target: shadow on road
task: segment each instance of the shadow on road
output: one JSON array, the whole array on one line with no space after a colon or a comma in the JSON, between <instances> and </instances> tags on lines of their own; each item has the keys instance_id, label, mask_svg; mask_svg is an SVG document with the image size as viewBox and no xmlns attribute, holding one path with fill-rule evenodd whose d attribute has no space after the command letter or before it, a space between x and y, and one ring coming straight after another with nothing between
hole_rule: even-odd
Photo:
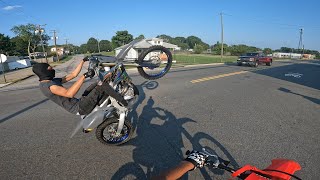
<instances>
[{"instance_id":1,"label":"shadow on road","mask_svg":"<svg viewBox=\"0 0 320 180\"><path fill-rule=\"evenodd\" d=\"M149 179L154 176L158 175L162 172L179 164L185 157L184 141L185 139L192 144L192 148L195 150L199 150L203 147L202 142L206 141L214 145L215 149L208 147L207 148L213 152L218 149L223 153L226 158L231 161L231 166L235 168L239 166L230 153L216 139L205 133L199 132L192 136L183 126L188 123L191 123L196 126L196 121L189 118L178 118L171 112L160 107L156 107L154 99L150 96L147 100L147 104L143 108L141 115L133 114L132 117L133 119L137 118L136 125L136 137L123 146L134 146L133 155L133 162L129 162L125 164L115 173L111 179ZM141 85L138 86L140 93L139 105L144 101L146 97L143 89L148 88L153 89L159 86L156 82L150 81L152 82L145 82ZM201 179L213 179L214 175L211 174L222 175L224 172L220 170L208 170L212 172L210 173L204 168L200 170L202 177L198 177ZM181 178L184 179L188 179L188 174L187 174Z\"/></svg>"},{"instance_id":2,"label":"shadow on road","mask_svg":"<svg viewBox=\"0 0 320 180\"><path fill-rule=\"evenodd\" d=\"M284 88L280 87L282 88L277 89L283 92L292 94L300 96L316 104L320 105L320 99L315 98L307 96L293 92L291 90Z\"/></svg>"},{"instance_id":3,"label":"shadow on road","mask_svg":"<svg viewBox=\"0 0 320 180\"><path fill-rule=\"evenodd\" d=\"M318 78L320 75L320 66L318 66L310 64L292 64L290 65L285 65L283 66L270 68L261 70L253 71L251 72L255 73L287 81L305 86L320 90L320 78ZM299 77L290 76L290 73L298 73L303 75L299 79Z\"/></svg>"},{"instance_id":4,"label":"shadow on road","mask_svg":"<svg viewBox=\"0 0 320 180\"><path fill-rule=\"evenodd\" d=\"M43 100L38 102L25 108L10 115L4 118L0 119L0 123L2 123L14 117L19 115L24 112L29 110L30 109L31 109L49 100L50 99L45 99Z\"/></svg>"}]
</instances>

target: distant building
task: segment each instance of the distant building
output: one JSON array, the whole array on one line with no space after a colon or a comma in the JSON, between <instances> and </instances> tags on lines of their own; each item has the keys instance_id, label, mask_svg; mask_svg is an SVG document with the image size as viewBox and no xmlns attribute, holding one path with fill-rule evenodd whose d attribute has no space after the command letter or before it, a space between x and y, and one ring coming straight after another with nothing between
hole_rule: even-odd
<instances>
[{"instance_id":1,"label":"distant building","mask_svg":"<svg viewBox=\"0 0 320 180\"><path fill-rule=\"evenodd\" d=\"M134 45L132 49L130 49L126 57L127 58L138 58L139 54L144 50L154 45L160 45L171 50L180 50L181 48L176 45L164 42L163 39L157 38L154 38L150 39L145 39L141 41ZM117 56L120 52L126 45L119 47L115 49L115 52Z\"/></svg>"},{"instance_id":2,"label":"distant building","mask_svg":"<svg viewBox=\"0 0 320 180\"><path fill-rule=\"evenodd\" d=\"M56 47L58 48L52 47L51 50L51 52L55 52L59 55L57 56L61 56L65 54L69 54L70 52L67 48L63 47Z\"/></svg>"},{"instance_id":3,"label":"distant building","mask_svg":"<svg viewBox=\"0 0 320 180\"><path fill-rule=\"evenodd\" d=\"M301 58L301 54L295 53L288 53L278 52L274 52L272 55L272 57L279 58L294 58L299 59Z\"/></svg>"}]
</instances>

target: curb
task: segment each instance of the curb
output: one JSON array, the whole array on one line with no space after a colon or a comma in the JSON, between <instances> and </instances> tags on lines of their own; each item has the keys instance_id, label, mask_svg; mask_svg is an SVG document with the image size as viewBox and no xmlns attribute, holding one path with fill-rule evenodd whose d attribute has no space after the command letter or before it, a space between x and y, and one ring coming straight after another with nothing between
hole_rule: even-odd
<instances>
[{"instance_id":1,"label":"curb","mask_svg":"<svg viewBox=\"0 0 320 180\"><path fill-rule=\"evenodd\" d=\"M30 75L29 75L20 79L15 80L11 82L7 83L2 86L0 86L0 88L4 88L5 87L16 83L24 80L34 76L34 74Z\"/></svg>"}]
</instances>

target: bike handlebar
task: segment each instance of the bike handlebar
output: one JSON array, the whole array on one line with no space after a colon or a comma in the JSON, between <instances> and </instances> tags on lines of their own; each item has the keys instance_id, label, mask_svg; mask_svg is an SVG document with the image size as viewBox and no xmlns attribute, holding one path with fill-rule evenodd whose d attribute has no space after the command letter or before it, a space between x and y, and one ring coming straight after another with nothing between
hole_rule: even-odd
<instances>
[{"instance_id":1,"label":"bike handlebar","mask_svg":"<svg viewBox=\"0 0 320 180\"><path fill-rule=\"evenodd\" d=\"M225 160L218 156L218 155L210 153L204 148L203 147L201 153L202 153L208 156L207 157L205 161L205 166L207 166L220 169L225 170L231 173L233 177L237 177L241 179L245 179L252 174L254 177L254 174L262 176L269 179L274 177L277 178L281 177L284 179L289 179L292 177L296 179L301 180L301 179L294 175L293 174L296 170L300 170L300 165L295 162L290 162L293 166L291 170L287 172L284 170L273 169L271 170L267 169L265 170L261 170L253 166L249 165L244 166L238 169L234 169L228 166L230 163L230 161ZM278 174L274 175L268 171L273 171L281 173L286 175L284 177ZM189 155L191 152L188 150L185 155ZM284 165L288 166L288 163Z\"/></svg>"}]
</instances>

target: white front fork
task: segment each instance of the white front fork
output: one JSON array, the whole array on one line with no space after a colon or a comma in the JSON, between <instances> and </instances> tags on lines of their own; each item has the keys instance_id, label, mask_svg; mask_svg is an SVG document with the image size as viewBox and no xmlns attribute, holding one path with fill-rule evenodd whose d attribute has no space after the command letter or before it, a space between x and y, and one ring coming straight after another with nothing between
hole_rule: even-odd
<instances>
[{"instance_id":1,"label":"white front fork","mask_svg":"<svg viewBox=\"0 0 320 180\"><path fill-rule=\"evenodd\" d=\"M124 123L126 114L127 113L124 112L120 113L119 121L118 126L118 128L116 134L117 136L120 135L123 128Z\"/></svg>"}]
</instances>

